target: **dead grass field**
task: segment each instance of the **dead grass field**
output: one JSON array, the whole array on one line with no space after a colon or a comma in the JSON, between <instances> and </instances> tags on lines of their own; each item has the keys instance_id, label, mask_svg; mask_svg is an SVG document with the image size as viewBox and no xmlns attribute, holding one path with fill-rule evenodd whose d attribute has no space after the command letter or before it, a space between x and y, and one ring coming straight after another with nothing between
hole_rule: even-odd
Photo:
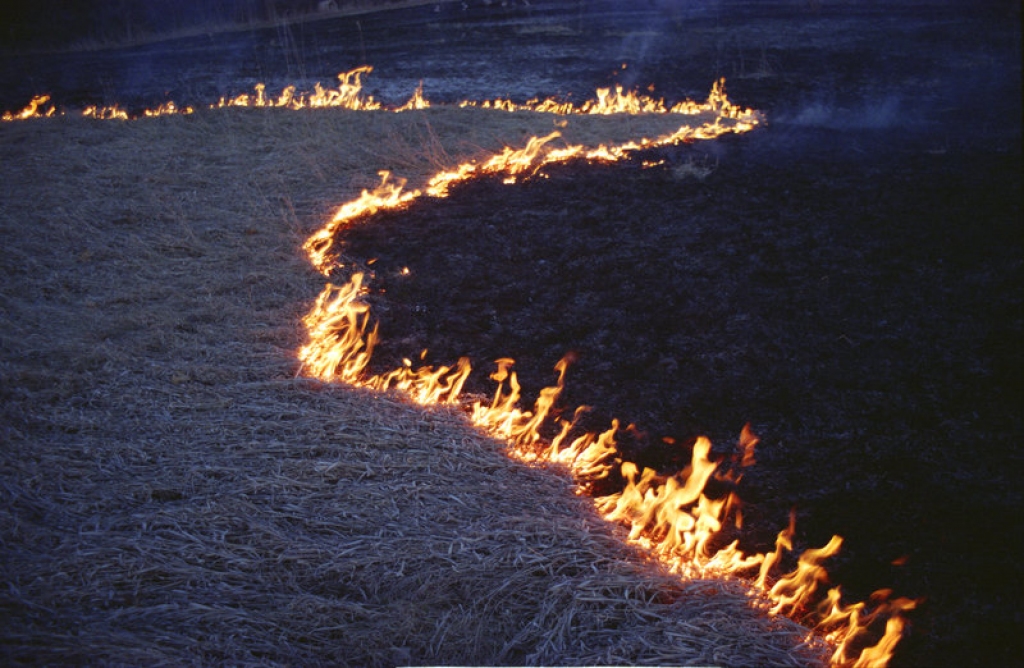
<instances>
[{"instance_id":1,"label":"dead grass field","mask_svg":"<svg viewBox=\"0 0 1024 668\"><path fill-rule=\"evenodd\" d=\"M296 350L302 343L301 318L325 280L304 261L299 245L341 203L378 182L377 170L392 169L414 181L438 167L552 130L552 116L439 109L411 114L226 110L124 123L65 118L0 125L0 228L3 237L0 336L0 655L4 664L192 665L597 664L808 665L821 659L802 644L804 630L787 620L771 620L751 609L737 587L721 582L680 583L639 560L558 473L516 465L454 411L411 407L397 398L297 378ZM635 133L636 127L613 128L614 119L573 119L566 133Z\"/></svg>"}]
</instances>

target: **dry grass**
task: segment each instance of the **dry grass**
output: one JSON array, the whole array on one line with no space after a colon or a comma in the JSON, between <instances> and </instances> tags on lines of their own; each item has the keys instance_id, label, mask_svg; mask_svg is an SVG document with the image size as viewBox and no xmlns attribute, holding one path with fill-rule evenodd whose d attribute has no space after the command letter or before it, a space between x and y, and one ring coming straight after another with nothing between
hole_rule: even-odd
<instances>
[{"instance_id":1,"label":"dry grass","mask_svg":"<svg viewBox=\"0 0 1024 668\"><path fill-rule=\"evenodd\" d=\"M597 663L800 665L815 662L794 623L764 618L729 582L677 582L637 558L557 473L518 466L455 412L411 407L396 398L295 378L301 316L323 284L298 251L301 242L339 203L378 181L376 170L392 168L416 181L441 162L465 158L552 128L552 117L450 109L408 114L229 110L125 123L62 118L0 126L0 232L4 241L0 301L0 570L0 655L5 663L140 665L388 665L398 663ZM610 119L579 119L566 132L612 133Z\"/></svg>"}]
</instances>

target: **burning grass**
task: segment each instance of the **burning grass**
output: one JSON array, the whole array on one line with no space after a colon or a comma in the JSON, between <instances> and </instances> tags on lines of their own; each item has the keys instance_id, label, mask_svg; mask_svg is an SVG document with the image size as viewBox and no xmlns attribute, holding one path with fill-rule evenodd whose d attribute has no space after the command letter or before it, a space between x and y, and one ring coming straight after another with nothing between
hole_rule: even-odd
<instances>
[{"instance_id":1,"label":"burning grass","mask_svg":"<svg viewBox=\"0 0 1024 668\"><path fill-rule=\"evenodd\" d=\"M541 432L550 425L549 415L564 387L568 357L557 364L558 386L542 389L532 410L522 409L520 387L510 359L499 359L492 379L499 384L492 402L473 401L471 422L508 443L510 455L527 461L565 464L584 494L612 479L621 479L623 487L595 499L595 506L606 520L630 525L629 542L643 546L655 560L687 579L709 575L723 579L758 568L756 583L748 592L773 614L788 614L804 618L836 645L831 660L835 665L886 665L904 627L903 612L915 608L917 602L903 597L890 601L891 590L874 591L871 604L843 602L840 587L830 587L823 601L816 591L828 578L821 562L837 552L843 540L835 534L825 547L803 550L793 571L776 575L772 570L793 547L794 525L778 534L774 551L750 554L738 548L739 541L711 548L738 499L733 493L718 499L704 494L711 477L728 484L739 480L736 470L718 471L722 462L709 460L710 442L702 436L693 444L691 466L662 478L657 470L622 460L616 439L621 427L616 419L604 433L588 432L570 439L577 420L559 420L562 431L547 442ZM383 210L404 208L421 197L447 198L451 186L479 177L501 177L506 185L541 172L544 166L578 158L591 162L616 161L640 149L668 145L753 129L759 121L756 113L730 104L719 82L705 104L685 103L671 111L699 117L668 133L649 138L591 146L547 147L560 133L531 137L522 149L507 148L480 161L473 160L434 173L422 189L406 189L405 182L389 183L389 172L383 171L380 185L341 206L332 219L307 240L304 246L314 267L329 276L341 266L333 241L349 225ZM383 390L396 386L418 403L428 405L462 403L461 391L472 370L466 357L453 366L416 366L408 359L403 366L372 377L365 374L379 334L364 300L363 273L355 272L346 285L328 284L305 319L309 342L298 352L305 375ZM554 108L557 114L667 113L664 106L609 103L609 91L599 91L595 106ZM753 462L752 449L757 439L745 430L741 442L743 467ZM884 619L884 633L876 642L864 641ZM546 104L527 103L549 113ZM623 96L619 88L611 100Z\"/></svg>"},{"instance_id":2,"label":"burning grass","mask_svg":"<svg viewBox=\"0 0 1024 668\"><path fill-rule=\"evenodd\" d=\"M321 282L296 250L345 193L372 186L375 171L394 169L413 179L434 172L438 162L478 157L552 129L552 116L434 108L413 114L224 110L122 124L65 118L2 127L3 328L0 332L2 454L3 648L6 663L261 663L381 665L397 663L686 663L802 665L823 659L796 623L755 612L736 583L700 580L681 582L622 544L622 530L599 520L560 475L522 467L446 408L418 409L386 396L295 378L302 316ZM565 133L610 133L609 119L587 118L560 129Z\"/></svg>"}]
</instances>

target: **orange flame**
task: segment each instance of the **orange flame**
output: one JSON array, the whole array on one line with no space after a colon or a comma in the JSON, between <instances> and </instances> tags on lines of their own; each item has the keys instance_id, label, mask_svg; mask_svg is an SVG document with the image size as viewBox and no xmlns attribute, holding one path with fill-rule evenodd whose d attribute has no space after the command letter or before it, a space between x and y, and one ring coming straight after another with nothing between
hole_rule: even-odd
<instances>
[{"instance_id":1,"label":"orange flame","mask_svg":"<svg viewBox=\"0 0 1024 668\"><path fill-rule=\"evenodd\" d=\"M828 580L822 562L837 552L843 540L836 535L826 546L802 552L793 571L779 576L772 575L793 548L794 520L779 535L773 552L746 555L735 541L719 548L715 543L731 516L740 527L739 500L732 492L718 499L704 493L712 477L738 483L741 469L754 464L757 438L747 425L742 432L729 470L721 472L706 438L699 438L693 446L690 465L683 471L669 477L622 459L616 444L617 420L602 434L587 433L566 444L575 421L560 420L561 430L549 443L541 436L564 385L569 359L564 357L556 366L557 382L541 391L531 411L520 408L521 390L511 359L502 358L491 377L498 385L491 402L473 402L468 408L472 423L509 443L509 454L525 461L564 465L583 490L615 474L626 482L622 492L594 499L595 506L607 520L628 525L629 540L649 550L653 557L683 577L726 577L756 571L749 588L769 614L796 615L817 629L820 637L834 646L831 662L838 666L886 666L903 631L903 614L917 603L906 598L888 602L880 595L868 614L865 603L842 604L838 586L829 590L822 605L814 607L820 585ZM452 185L481 176L502 176L507 183L536 173L546 165L575 158L614 161L642 148L715 137L727 132L745 132L757 126L760 115L732 104L725 95L723 81L718 81L705 103L684 102L666 111L663 102L616 91L600 90L596 100L580 106L533 101L519 106L505 100L467 106L560 113L717 113L713 121L696 127L685 124L667 135L607 146L553 146L560 133L531 138L522 149L507 148L485 160L461 164L433 175L421 189L406 190L404 181L389 182L390 175L383 171L380 186L341 206L331 220L307 240L305 248L315 268L326 274L333 268L330 253L335 235L350 221L383 209L405 206L421 196L446 197ZM400 369L368 378L363 374L377 337L376 325L370 326L369 308L361 299L363 274L355 274L346 287L328 285L305 320L311 342L298 353L305 373L327 380L337 380L378 389L399 388L419 403L455 403L470 371L470 362L462 357L454 369L446 366L414 368L408 359ZM874 645L869 645L873 625L885 618L885 631Z\"/></svg>"},{"instance_id":2,"label":"orange flame","mask_svg":"<svg viewBox=\"0 0 1024 668\"><path fill-rule=\"evenodd\" d=\"M381 184L372 191L363 190L360 197L347 203L339 208L332 219L305 242L303 248L307 253L313 266L323 273L328 273L331 261L330 253L337 230L346 224L359 217L372 214L381 209L388 209L401 207L420 196L420 190L404 191L406 181L402 180L389 184L390 172L380 171Z\"/></svg>"},{"instance_id":3,"label":"orange flame","mask_svg":"<svg viewBox=\"0 0 1024 668\"><path fill-rule=\"evenodd\" d=\"M757 571L749 585L752 595L768 613L795 616L812 625L834 649L831 661L836 666L885 666L904 630L903 613L914 608L917 602L903 597L888 601L888 591L877 592L868 603L842 604L839 587L830 588L817 608L818 590L828 577L822 562L838 550L842 540L837 536L822 548L806 550L798 558L795 570L781 576L772 575L793 547L794 519L778 536L773 552L744 554L736 541L719 548L715 545L731 517L740 526L739 500L733 492L714 499L704 492L713 478L737 483L744 467L753 465L757 437L745 426L728 470L711 457L711 443L703 437L695 442L687 469L669 477L622 459L615 439L621 428L616 420L603 434L586 433L567 443L576 421L560 420L561 431L549 442L542 436L564 385L569 359L565 358L556 365L556 385L542 389L531 411L520 408L521 390L510 359L500 359L491 378L499 384L492 401L468 406L472 423L509 443L509 454L527 462L547 462L566 467L583 491L614 475L626 481L622 492L593 499L604 518L629 526L629 538L682 577L731 576ZM553 100L466 102L460 106L560 114L713 114L715 119L695 126L685 122L674 131L658 137L592 147L556 144L560 133L531 138L520 150L508 147L484 160L465 163L435 173L419 188L406 190L406 182L380 171L381 184L339 207L332 219L306 240L303 247L314 267L326 275L334 268L333 245L338 232L353 221L381 210L401 208L422 196L445 198L453 185L480 176L497 176L510 183L534 175L546 165L576 158L592 161L616 161L642 149L750 131L760 123L760 113L733 104L725 95L724 80L718 80L704 103L685 101L668 108L662 100L611 89L599 89L595 98L578 106ZM302 374L379 390L398 389L420 404L457 403L472 367L466 357L449 366L415 368L409 359L398 369L372 376L366 374L379 333L364 297L364 275L356 272L345 285L327 284L303 320L309 340L298 352ZM313 93L297 93L294 86L287 87L275 98L268 98L264 84L257 84L255 93L222 99L210 108L241 106L295 109L335 107L357 110L384 109L376 100L361 97L361 76L373 70L367 65L338 75L338 89L325 89L317 83ZM3 114L3 121L20 120L58 113L53 106L41 111L49 96L38 96L21 112ZM128 113L115 106L83 110L83 115L99 119L128 119ZM146 117L193 112L170 102L142 113ZM407 103L393 111L428 108L421 84ZM884 619L885 630L874 645L869 644Z\"/></svg>"},{"instance_id":4,"label":"orange flame","mask_svg":"<svg viewBox=\"0 0 1024 668\"><path fill-rule=\"evenodd\" d=\"M172 115L188 115L194 113L194 108L190 106L180 108L172 101L168 101L153 109L147 109L142 112L145 117L154 117Z\"/></svg>"},{"instance_id":5,"label":"orange flame","mask_svg":"<svg viewBox=\"0 0 1024 668\"><path fill-rule=\"evenodd\" d=\"M299 351L298 357L308 375L326 380L335 379L350 383L358 383L370 359L373 348L377 340L377 328L367 331L369 320L369 306L357 299L364 293L361 272L353 275L349 283L343 286L328 284L318 297L312 310L302 319L311 341Z\"/></svg>"},{"instance_id":6,"label":"orange flame","mask_svg":"<svg viewBox=\"0 0 1024 668\"><path fill-rule=\"evenodd\" d=\"M83 117L94 118L100 120L128 120L129 116L127 112L116 105L105 107L90 106L84 109L82 113Z\"/></svg>"},{"instance_id":7,"label":"orange flame","mask_svg":"<svg viewBox=\"0 0 1024 668\"><path fill-rule=\"evenodd\" d=\"M822 562L837 552L843 539L835 535L823 548L809 549L799 555L795 570L781 576L771 576L786 552L792 552L795 518L778 536L773 553L744 554L736 541L715 550L711 545L724 526L735 495L715 500L705 495L705 488L720 466L710 458L711 443L701 436L694 444L689 467L673 476L659 476L655 471L621 459L616 446L617 420L602 434L585 434L562 448L572 422L562 421L562 431L546 446L540 431L562 391L569 360L565 357L556 365L557 383L541 391L532 411L520 409L521 388L509 358L502 358L491 376L499 385L490 403L475 402L469 407L471 422L510 444L510 454L525 461L547 462L566 466L582 489L617 472L627 481L622 492L594 499L597 510L609 521L623 523L630 527L629 540L644 548L668 568L684 577L727 577L759 569L749 587L770 614L783 614L804 619L835 647L830 663L837 666L886 666L903 632L903 613L914 608L917 602L903 597L887 602L888 591L877 592L872 598L875 607L867 613L866 603L842 604L839 587L831 588L820 605L813 606L819 585L828 579ZM462 357L454 369L445 366L414 369L408 359L401 369L367 378L363 375L377 340L377 325L370 326L369 306L361 301L363 275L358 273L343 287L328 285L304 320L311 342L298 352L306 375L382 390L397 388L421 404L458 403L460 391L471 370L469 361ZM751 463L756 436L745 426L735 458ZM870 629L885 618L885 631L875 645L869 645Z\"/></svg>"},{"instance_id":8,"label":"orange flame","mask_svg":"<svg viewBox=\"0 0 1024 668\"><path fill-rule=\"evenodd\" d=\"M394 110L397 112L402 112L412 110L420 110L430 108L430 103L423 95L423 85L421 80L413 95L404 105Z\"/></svg>"},{"instance_id":9,"label":"orange flame","mask_svg":"<svg viewBox=\"0 0 1024 668\"><path fill-rule=\"evenodd\" d=\"M371 97L365 98L361 96L362 85L360 76L372 72L372 66L361 66L350 71L337 74L340 83L337 89L326 89L319 82L315 84L313 93L309 94L304 93L296 94L295 86L287 86L276 99L271 99L266 96L266 87L262 82L255 86L255 95L241 94L233 98L221 98L215 107L271 107L293 109L334 107L355 110L379 110L383 107Z\"/></svg>"},{"instance_id":10,"label":"orange flame","mask_svg":"<svg viewBox=\"0 0 1024 668\"><path fill-rule=\"evenodd\" d=\"M543 100L533 99L519 105L506 99L482 102L464 101L457 106L505 110L510 112L527 111L564 115L659 114L695 115L709 112L734 122L732 128L724 131L717 122L710 128L681 128L679 133L666 136L652 143L647 140L620 150L633 150L638 147L686 141L696 138L710 138L726 131L742 132L752 129L759 121L760 116L756 111L733 104L725 94L725 79L716 81L707 100L701 104L687 99L668 108L663 100L624 91L622 86L596 89L596 97L579 105L550 98ZM337 75L339 82L337 89L324 88L318 81L312 93L298 92L294 85L287 86L274 98L267 96L265 83L254 85L254 94L242 93L232 97L222 97L209 108L240 107L282 108L295 110L313 108L340 108L352 110L380 110L386 108L371 97L362 97L362 75L372 73L372 66L365 65ZM54 115L58 111L52 105L45 113L39 110L50 99L49 95L36 96L21 112L4 112L1 120L10 121ZM110 107L89 106L82 115L103 120L132 118L116 106ZM171 100L153 109L143 110L142 117L194 113L191 106L179 107ZM405 105L390 109L395 112L430 108L430 102L424 97L422 81Z\"/></svg>"},{"instance_id":11,"label":"orange flame","mask_svg":"<svg viewBox=\"0 0 1024 668\"><path fill-rule=\"evenodd\" d=\"M405 190L406 181L389 182L390 173L381 171L382 183L372 191L364 190L360 197L341 206L330 222L311 236L303 245L314 267L322 273L329 273L332 261L330 253L337 231L346 224L358 218L372 214L381 209L399 208L424 195L437 198L446 197L452 185L482 176L503 175L505 183L515 183L518 178L535 174L546 165L563 162L579 157L592 161L613 161L621 159L630 153L642 149L716 137L729 132L748 132L757 126L761 115L749 109L743 109L729 102L724 93L724 80L716 83L707 103L676 107L682 109L697 109L699 114L714 109L730 114L723 123L722 116L716 116L713 122L694 127L685 123L673 132L651 139L644 138L615 145L602 145L588 149L581 145L553 146L552 142L561 136L557 130L543 137L531 137L520 150L508 147L484 161L463 163L451 169L443 170L430 177L421 189ZM410 108L420 96L419 88L405 108ZM594 108L607 109L611 103L595 103ZM692 113L687 110L675 113ZM365 70L355 70L348 75ZM619 101L620 91L615 99Z\"/></svg>"},{"instance_id":12,"label":"orange flame","mask_svg":"<svg viewBox=\"0 0 1024 668\"><path fill-rule=\"evenodd\" d=\"M55 108L51 106L46 112L40 112L40 107L50 100L50 95L40 95L33 98L25 108L18 112L6 112L0 117L4 121L24 120L46 116L52 116L55 112Z\"/></svg>"},{"instance_id":13,"label":"orange flame","mask_svg":"<svg viewBox=\"0 0 1024 668\"><path fill-rule=\"evenodd\" d=\"M465 101L459 103L459 107L477 107L511 112L528 111L566 115L582 114L599 115L626 114L671 114L694 115L713 112L730 119L741 120L745 118L753 119L758 116L753 110L736 105L729 100L725 92L725 78L714 83L708 99L703 104L687 99L668 108L663 99L656 99L633 92L624 92L622 85L616 85L614 89L606 88L597 89L595 99L588 100L578 106L570 102L561 102L552 98L542 100L532 99L520 104L504 99L497 99L483 102Z\"/></svg>"}]
</instances>

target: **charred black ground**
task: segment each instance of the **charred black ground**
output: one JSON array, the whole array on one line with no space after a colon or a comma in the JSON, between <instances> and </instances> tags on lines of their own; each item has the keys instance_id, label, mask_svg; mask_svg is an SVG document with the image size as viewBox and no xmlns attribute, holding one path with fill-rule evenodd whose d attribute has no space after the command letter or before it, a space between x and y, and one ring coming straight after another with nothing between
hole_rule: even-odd
<instances>
[{"instance_id":1,"label":"charred black ground","mask_svg":"<svg viewBox=\"0 0 1024 668\"><path fill-rule=\"evenodd\" d=\"M644 435L624 445L626 457L669 472L688 460L692 437L708 433L722 450L730 448L747 420L763 438L758 465L743 482L751 544L765 550L795 505L801 536L811 545L823 544L834 531L848 540L831 572L851 595L866 597L874 587L892 586L900 594L929 598L908 640L908 664L944 663L952 655L967 662L1012 648L1016 602L1001 594L1020 578L1020 567L999 547L1016 520L1021 359L1019 150L991 153L961 145L940 151L927 141L875 130L806 130L798 140L770 127L752 135L718 140L714 159L696 145L642 156L666 162L646 169L639 160L619 166L567 165L513 188L496 180L467 184L445 199L384 215L344 233L345 254L370 259L382 337L374 365L383 371L429 347L428 362L449 363L462 354L478 362L468 390L490 394L491 360L511 355L524 385L535 391L554 382L553 365L565 352L574 354L562 407L593 406L587 426L603 430L612 416L635 424ZM703 181L691 174L701 165L715 168Z\"/></svg>"}]
</instances>

